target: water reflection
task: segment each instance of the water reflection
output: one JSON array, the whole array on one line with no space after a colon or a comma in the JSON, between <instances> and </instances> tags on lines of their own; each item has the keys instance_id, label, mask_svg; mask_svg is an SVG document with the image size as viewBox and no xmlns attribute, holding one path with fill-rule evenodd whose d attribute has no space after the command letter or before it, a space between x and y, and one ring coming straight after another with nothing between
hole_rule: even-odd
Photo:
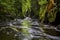
<instances>
[{"instance_id":1,"label":"water reflection","mask_svg":"<svg viewBox=\"0 0 60 40\"><path fill-rule=\"evenodd\" d=\"M6 25L5 26L0 28L0 39L3 40L60 40L60 30L59 30L55 27L48 25L44 25L40 26L39 23L40 22L36 19L32 19L28 17L24 19L19 19L13 20L9 22L8 22L4 24L8 24ZM29 28L28 27L29 35L22 33L21 29L27 29L22 26L21 25L21 24L23 20L27 20L31 21L31 26L33 27ZM10 29L13 27L15 29ZM56 35L56 36L53 35L57 34ZM1 25L0 24L0 26L1 26ZM42 27L43 26L45 27ZM19 31L16 31L17 30ZM51 33L52 33L52 34L51 35Z\"/></svg>"}]
</instances>

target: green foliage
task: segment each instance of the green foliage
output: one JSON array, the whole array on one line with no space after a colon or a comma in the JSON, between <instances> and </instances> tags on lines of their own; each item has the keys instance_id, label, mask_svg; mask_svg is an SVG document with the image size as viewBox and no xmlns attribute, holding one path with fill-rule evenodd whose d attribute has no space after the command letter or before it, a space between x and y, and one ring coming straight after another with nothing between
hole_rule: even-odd
<instances>
[{"instance_id":1,"label":"green foliage","mask_svg":"<svg viewBox=\"0 0 60 40\"><path fill-rule=\"evenodd\" d=\"M39 14L39 18L41 21L42 23L44 20L47 9L46 7L47 1L47 0L39 0L38 3L40 6Z\"/></svg>"},{"instance_id":2,"label":"green foliage","mask_svg":"<svg viewBox=\"0 0 60 40\"><path fill-rule=\"evenodd\" d=\"M14 6L15 0L14 1L12 0L0 0L0 16L1 20L8 20L9 18L9 20L16 16Z\"/></svg>"},{"instance_id":3,"label":"green foliage","mask_svg":"<svg viewBox=\"0 0 60 40\"><path fill-rule=\"evenodd\" d=\"M29 10L30 12L31 6L31 0L22 0L22 12L25 17L27 11Z\"/></svg>"},{"instance_id":4,"label":"green foliage","mask_svg":"<svg viewBox=\"0 0 60 40\"><path fill-rule=\"evenodd\" d=\"M22 10L22 0L15 0L14 6L15 10L16 17L18 18L19 17L23 17Z\"/></svg>"},{"instance_id":5,"label":"green foliage","mask_svg":"<svg viewBox=\"0 0 60 40\"><path fill-rule=\"evenodd\" d=\"M52 10L51 8L51 10L48 14L48 16L47 14L49 22L53 22L54 21L56 17L57 9L55 6Z\"/></svg>"},{"instance_id":6,"label":"green foliage","mask_svg":"<svg viewBox=\"0 0 60 40\"><path fill-rule=\"evenodd\" d=\"M0 10L3 11L5 13L7 13L15 15L14 13L15 9L14 10L14 5L13 5L15 1L11 0L2 0L1 2L0 0L1 5L4 5L2 7L4 8Z\"/></svg>"},{"instance_id":7,"label":"green foliage","mask_svg":"<svg viewBox=\"0 0 60 40\"><path fill-rule=\"evenodd\" d=\"M39 16L39 18L43 22L45 18L45 14L46 14L47 9L46 6L48 2L47 0L0 0L0 17L4 19L4 18L9 18L4 15L10 15L11 17L16 18L17 17L18 18L19 17L19 18L22 18L25 17L27 13L30 14L30 15L33 14L33 16L32 17L36 17L36 16ZM50 11L49 13L47 13L48 21L50 21L51 22L54 21L56 17L56 9L52 9L52 11ZM1 16L1 15L3 15ZM53 10L54 10L54 11ZM53 11L53 12L52 11Z\"/></svg>"},{"instance_id":8,"label":"green foliage","mask_svg":"<svg viewBox=\"0 0 60 40\"><path fill-rule=\"evenodd\" d=\"M41 21L42 22L43 22L45 17L46 11L46 6L41 6L40 9L39 14L39 18Z\"/></svg>"},{"instance_id":9,"label":"green foliage","mask_svg":"<svg viewBox=\"0 0 60 40\"><path fill-rule=\"evenodd\" d=\"M31 0L31 14L34 15L30 17L34 18L38 17L39 13L38 13L40 6L38 3L38 0Z\"/></svg>"},{"instance_id":10,"label":"green foliage","mask_svg":"<svg viewBox=\"0 0 60 40\"><path fill-rule=\"evenodd\" d=\"M38 0L38 2L41 6L49 2L46 1L48 0Z\"/></svg>"}]
</instances>

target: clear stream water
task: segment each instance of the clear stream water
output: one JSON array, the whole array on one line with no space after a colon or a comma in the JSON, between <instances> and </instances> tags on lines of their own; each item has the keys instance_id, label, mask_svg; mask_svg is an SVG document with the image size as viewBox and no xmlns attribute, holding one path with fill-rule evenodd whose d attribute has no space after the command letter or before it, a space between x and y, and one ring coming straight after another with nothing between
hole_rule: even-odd
<instances>
[{"instance_id":1,"label":"clear stream water","mask_svg":"<svg viewBox=\"0 0 60 40\"><path fill-rule=\"evenodd\" d=\"M0 40L60 40L60 29L59 31L56 27L48 25L43 25L39 26L41 25L39 23L37 19L31 19L28 17L29 18L21 19L16 19L9 22L0 23ZM32 21L31 24L31 28L23 28L25 27L21 26L22 20L25 20L26 19L30 21ZM22 33L21 29L22 30L23 29L28 29L29 34L27 33ZM43 27L41 27L41 26L45 26ZM12 27L13 27L13 28L12 29Z\"/></svg>"}]
</instances>

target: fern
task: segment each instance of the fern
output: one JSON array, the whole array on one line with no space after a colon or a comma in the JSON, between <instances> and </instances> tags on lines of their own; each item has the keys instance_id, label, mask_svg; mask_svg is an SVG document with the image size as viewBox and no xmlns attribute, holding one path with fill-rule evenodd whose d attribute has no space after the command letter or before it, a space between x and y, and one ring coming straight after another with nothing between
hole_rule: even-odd
<instances>
[{"instance_id":1,"label":"fern","mask_svg":"<svg viewBox=\"0 0 60 40\"><path fill-rule=\"evenodd\" d=\"M31 9L31 0L22 0L22 13L25 17L27 11Z\"/></svg>"},{"instance_id":2,"label":"fern","mask_svg":"<svg viewBox=\"0 0 60 40\"><path fill-rule=\"evenodd\" d=\"M38 3L40 6L39 14L39 18L41 21L42 23L44 21L46 10L47 12L46 3L47 5L47 0L39 0Z\"/></svg>"}]
</instances>

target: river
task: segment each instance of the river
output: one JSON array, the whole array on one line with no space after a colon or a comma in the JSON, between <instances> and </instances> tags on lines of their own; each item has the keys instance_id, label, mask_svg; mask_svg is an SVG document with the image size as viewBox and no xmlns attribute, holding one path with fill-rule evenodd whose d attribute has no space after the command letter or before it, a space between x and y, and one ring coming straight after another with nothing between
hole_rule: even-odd
<instances>
[{"instance_id":1,"label":"river","mask_svg":"<svg viewBox=\"0 0 60 40\"><path fill-rule=\"evenodd\" d=\"M58 28L50 25L43 24L41 25L38 19L31 19L28 17L29 18L24 18L26 19L30 21L31 21L31 27L27 28L22 26L21 24L24 19L17 19L6 22L4 22L0 23L0 40L60 40L60 30L58 29L56 29ZM23 29L27 29L29 33L30 34L26 33L23 33L21 30Z\"/></svg>"}]
</instances>

